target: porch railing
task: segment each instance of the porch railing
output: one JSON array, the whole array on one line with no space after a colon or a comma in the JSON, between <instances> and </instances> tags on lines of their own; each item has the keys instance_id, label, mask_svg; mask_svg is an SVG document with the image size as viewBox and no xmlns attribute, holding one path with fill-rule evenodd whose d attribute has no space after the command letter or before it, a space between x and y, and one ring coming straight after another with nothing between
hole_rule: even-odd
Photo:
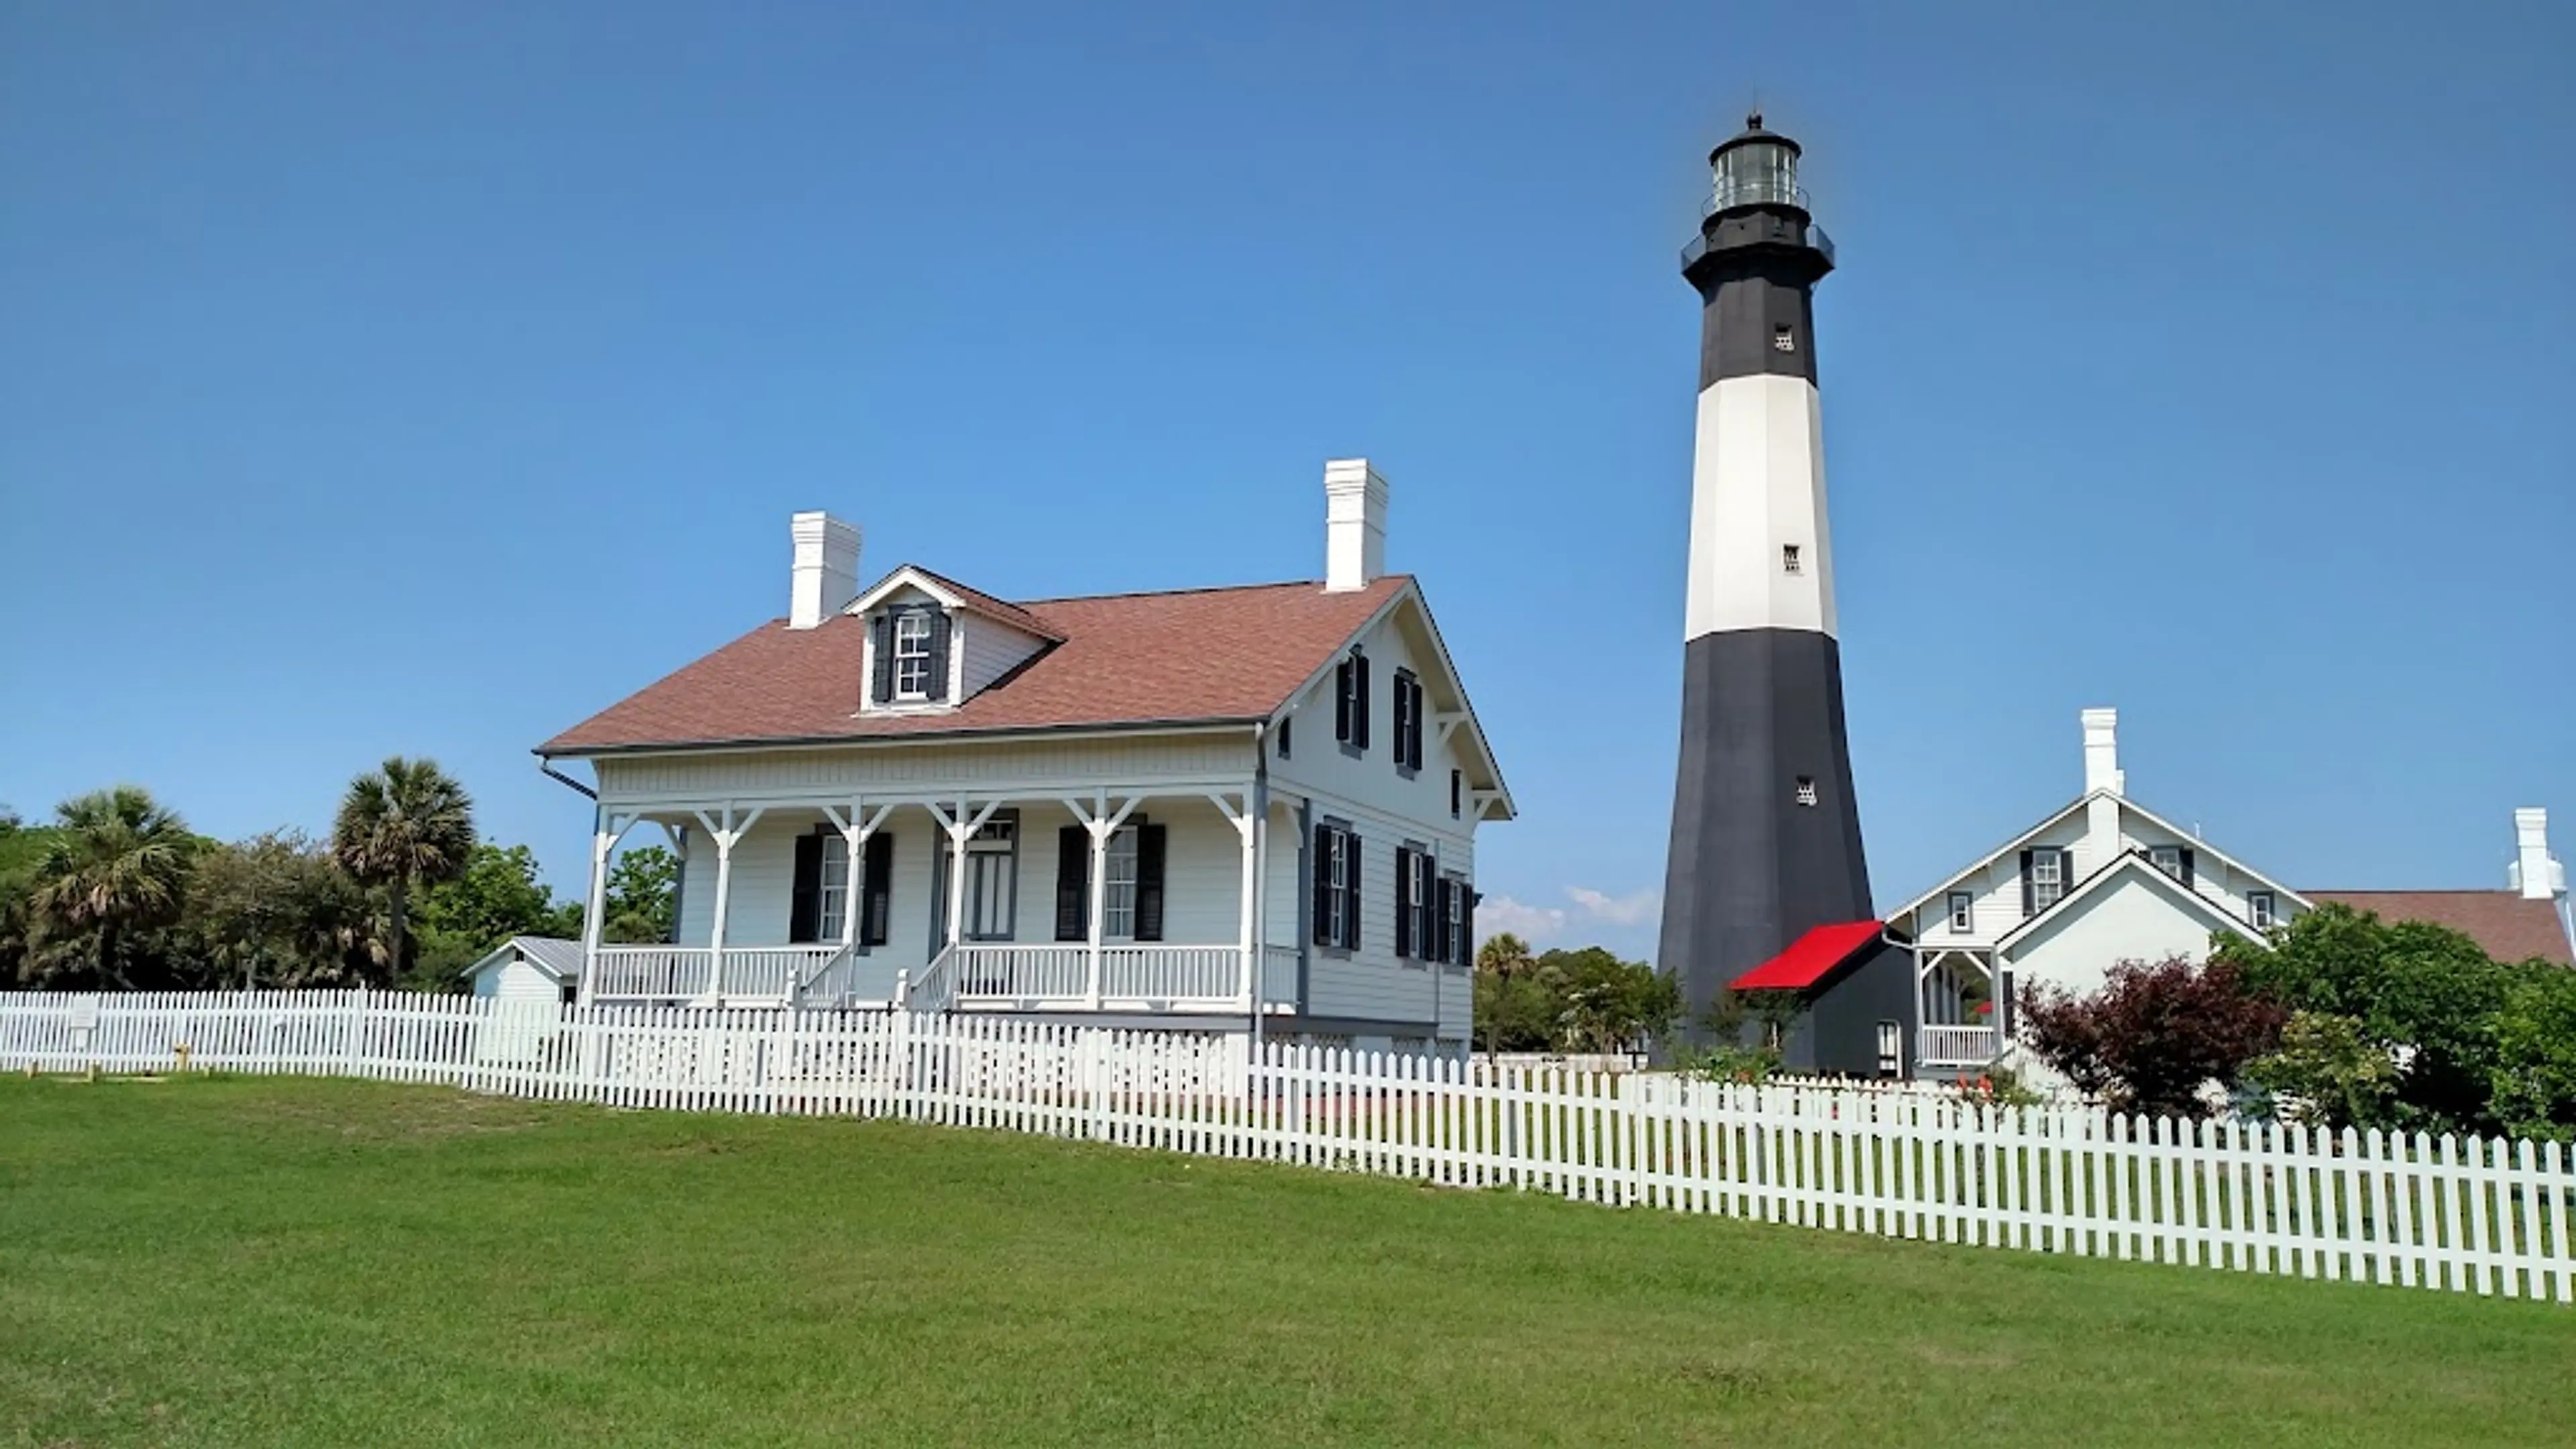
<instances>
[{"instance_id":1,"label":"porch railing","mask_svg":"<svg viewBox=\"0 0 2576 1449\"><path fill-rule=\"evenodd\" d=\"M1933 1025L1918 1029L1917 1061L1924 1066L1984 1066L2001 1054L2002 1043L1996 1030L1990 1026Z\"/></svg>"},{"instance_id":2,"label":"porch railing","mask_svg":"<svg viewBox=\"0 0 2576 1449\"><path fill-rule=\"evenodd\" d=\"M591 994L596 998L686 1001L706 996L712 973L714 951L704 947L603 945L597 948L592 963Z\"/></svg>"},{"instance_id":3,"label":"porch railing","mask_svg":"<svg viewBox=\"0 0 2576 1449\"><path fill-rule=\"evenodd\" d=\"M720 995L725 1001L790 1001L810 979L826 971L845 948L833 943L776 947L725 948L720 973L716 970L716 951L705 947L601 945L594 958L591 988L594 999L689 1002Z\"/></svg>"},{"instance_id":4,"label":"porch railing","mask_svg":"<svg viewBox=\"0 0 2576 1449\"><path fill-rule=\"evenodd\" d=\"M1101 993L1104 999L1123 1001L1236 1000L1241 995L1243 954L1239 946L1115 945L1103 949Z\"/></svg>"},{"instance_id":5,"label":"porch railing","mask_svg":"<svg viewBox=\"0 0 2576 1449\"><path fill-rule=\"evenodd\" d=\"M968 943L956 947L956 997L961 1000L1057 1000L1085 998L1088 988L1088 947L1078 943L1047 945Z\"/></svg>"}]
</instances>

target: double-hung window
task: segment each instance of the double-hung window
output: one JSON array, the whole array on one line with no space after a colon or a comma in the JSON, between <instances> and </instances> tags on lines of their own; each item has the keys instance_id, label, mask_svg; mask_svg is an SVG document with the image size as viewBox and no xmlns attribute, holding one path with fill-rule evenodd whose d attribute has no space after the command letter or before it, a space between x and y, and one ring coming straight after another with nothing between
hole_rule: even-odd
<instances>
[{"instance_id":1,"label":"double-hung window","mask_svg":"<svg viewBox=\"0 0 2576 1449\"><path fill-rule=\"evenodd\" d=\"M1125 942L1135 940L1140 876L1137 826L1130 824L1119 828L1109 839L1104 858L1103 933L1106 939Z\"/></svg>"},{"instance_id":2,"label":"double-hung window","mask_svg":"<svg viewBox=\"0 0 2576 1449\"><path fill-rule=\"evenodd\" d=\"M1973 917L1974 895L1971 891L1955 890L1947 893L1947 906L1950 931L1957 933L1966 933L1973 930Z\"/></svg>"},{"instance_id":3,"label":"double-hung window","mask_svg":"<svg viewBox=\"0 0 2576 1449\"><path fill-rule=\"evenodd\" d=\"M1408 670L1398 669L1393 675L1394 739L1394 762L1399 772L1409 774L1419 771L1422 763L1423 693L1419 680Z\"/></svg>"},{"instance_id":4,"label":"double-hung window","mask_svg":"<svg viewBox=\"0 0 2576 1449\"><path fill-rule=\"evenodd\" d=\"M1395 849L1395 947L1398 958L1423 961L1435 960L1437 954L1432 936L1432 904L1433 858L1419 845L1408 844Z\"/></svg>"},{"instance_id":5,"label":"double-hung window","mask_svg":"<svg viewBox=\"0 0 2576 1449\"><path fill-rule=\"evenodd\" d=\"M822 836L820 872L817 882L818 908L817 939L828 942L841 940L847 919L848 901L848 848L846 838L836 830Z\"/></svg>"},{"instance_id":6,"label":"double-hung window","mask_svg":"<svg viewBox=\"0 0 2576 1449\"><path fill-rule=\"evenodd\" d=\"M2038 852L2034 857L2032 882L2035 909L2045 910L2063 896L2065 886L2063 853L2054 850Z\"/></svg>"},{"instance_id":7,"label":"double-hung window","mask_svg":"<svg viewBox=\"0 0 2576 1449\"><path fill-rule=\"evenodd\" d=\"M2021 858L2024 914L2028 916L2047 910L2062 899L2071 881L2071 853L2065 849L2044 847L2024 851Z\"/></svg>"},{"instance_id":8,"label":"double-hung window","mask_svg":"<svg viewBox=\"0 0 2576 1449\"><path fill-rule=\"evenodd\" d=\"M931 669L932 622L928 612L908 610L895 616L892 630L894 654L894 695L898 700L919 700L928 698L932 690Z\"/></svg>"},{"instance_id":9,"label":"double-hung window","mask_svg":"<svg viewBox=\"0 0 2576 1449\"><path fill-rule=\"evenodd\" d=\"M1355 651L1338 665L1336 676L1336 738L1348 753L1365 753L1370 743L1370 666L1365 655Z\"/></svg>"},{"instance_id":10,"label":"double-hung window","mask_svg":"<svg viewBox=\"0 0 2576 1449\"><path fill-rule=\"evenodd\" d=\"M1312 944L1344 950L1357 950L1360 943L1360 841L1347 825L1327 820L1314 826L1312 852Z\"/></svg>"},{"instance_id":11,"label":"double-hung window","mask_svg":"<svg viewBox=\"0 0 2576 1449\"><path fill-rule=\"evenodd\" d=\"M2247 893L2248 919L2256 929L2269 930L2278 923L2276 898L2274 892L2267 890L2254 890Z\"/></svg>"}]
</instances>

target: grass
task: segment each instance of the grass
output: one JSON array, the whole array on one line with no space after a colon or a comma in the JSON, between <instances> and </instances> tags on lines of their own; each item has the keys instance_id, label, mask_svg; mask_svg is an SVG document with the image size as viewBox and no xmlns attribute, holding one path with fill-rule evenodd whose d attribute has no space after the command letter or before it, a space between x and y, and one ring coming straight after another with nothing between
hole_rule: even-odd
<instances>
[{"instance_id":1,"label":"grass","mask_svg":"<svg viewBox=\"0 0 2576 1449\"><path fill-rule=\"evenodd\" d=\"M352 1082L230 1079L100 1083L0 1079L0 1443L1182 1443L2125 1444L2564 1444L2576 1419L2576 1312L2548 1305L1926 1245L899 1124L623 1113Z\"/></svg>"}]
</instances>

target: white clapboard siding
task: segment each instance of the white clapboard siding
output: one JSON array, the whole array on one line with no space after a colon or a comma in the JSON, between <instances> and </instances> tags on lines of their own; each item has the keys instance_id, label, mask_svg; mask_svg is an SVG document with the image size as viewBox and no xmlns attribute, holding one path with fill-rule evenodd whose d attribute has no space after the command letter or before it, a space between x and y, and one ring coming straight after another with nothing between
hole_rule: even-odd
<instances>
[{"instance_id":1,"label":"white clapboard siding","mask_svg":"<svg viewBox=\"0 0 2576 1449\"><path fill-rule=\"evenodd\" d=\"M0 993L0 1070L289 1073L437 1083L525 1097L680 1110L882 1116L1390 1175L1461 1187L1511 1186L1591 1201L1754 1218L1843 1232L2576 1302L2576 1164L2560 1144L2116 1116L2080 1108L1996 1109L1923 1092L1815 1082L1753 1087L1515 1063L1473 1063L1187 1033L894 1012L589 1008L483 998L355 991L87 995Z\"/></svg>"}]
</instances>

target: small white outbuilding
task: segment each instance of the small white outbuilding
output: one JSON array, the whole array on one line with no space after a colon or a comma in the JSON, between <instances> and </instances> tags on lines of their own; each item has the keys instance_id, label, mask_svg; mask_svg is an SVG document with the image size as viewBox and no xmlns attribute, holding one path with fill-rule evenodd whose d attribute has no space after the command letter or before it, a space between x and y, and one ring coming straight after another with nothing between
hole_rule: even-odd
<instances>
[{"instance_id":1,"label":"small white outbuilding","mask_svg":"<svg viewBox=\"0 0 2576 1449\"><path fill-rule=\"evenodd\" d=\"M577 940L517 935L462 972L474 996L513 1001L571 1002L578 988L583 948Z\"/></svg>"}]
</instances>

